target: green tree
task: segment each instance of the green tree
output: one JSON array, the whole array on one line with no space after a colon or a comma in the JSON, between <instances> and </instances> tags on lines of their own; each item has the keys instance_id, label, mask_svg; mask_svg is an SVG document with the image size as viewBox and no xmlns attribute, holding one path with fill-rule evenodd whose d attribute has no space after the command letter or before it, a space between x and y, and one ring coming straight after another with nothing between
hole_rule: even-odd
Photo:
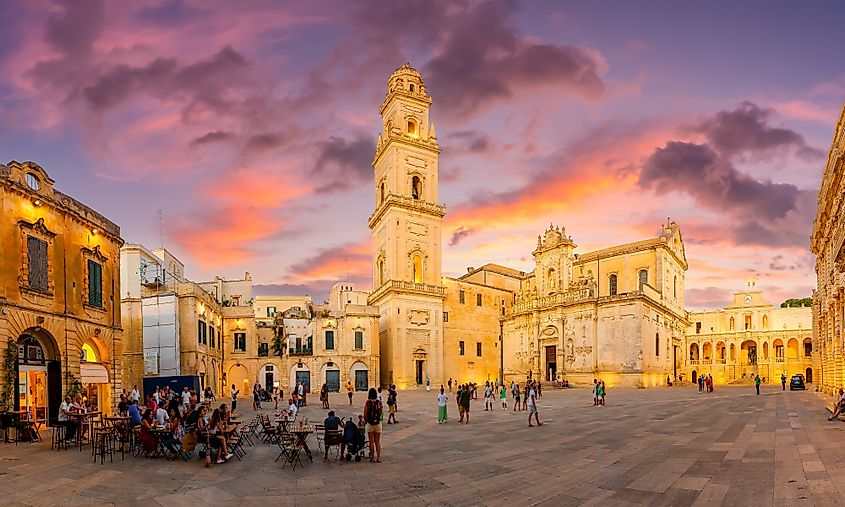
<instances>
[{"instance_id":1,"label":"green tree","mask_svg":"<svg viewBox=\"0 0 845 507\"><path fill-rule=\"evenodd\" d=\"M807 297L805 298L794 298L788 299L781 304L781 308L794 307L812 307L812 297Z\"/></svg>"}]
</instances>

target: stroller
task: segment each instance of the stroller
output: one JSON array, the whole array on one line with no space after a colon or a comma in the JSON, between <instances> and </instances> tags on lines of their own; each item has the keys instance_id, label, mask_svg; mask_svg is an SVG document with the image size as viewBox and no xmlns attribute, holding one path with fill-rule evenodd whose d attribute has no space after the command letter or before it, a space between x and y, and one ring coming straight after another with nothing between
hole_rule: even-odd
<instances>
[{"instance_id":1,"label":"stroller","mask_svg":"<svg viewBox=\"0 0 845 507\"><path fill-rule=\"evenodd\" d=\"M344 426L341 442L346 445L346 461L350 461L354 458L355 462L360 462L364 454L366 442L364 432L360 430L354 420L349 420Z\"/></svg>"}]
</instances>

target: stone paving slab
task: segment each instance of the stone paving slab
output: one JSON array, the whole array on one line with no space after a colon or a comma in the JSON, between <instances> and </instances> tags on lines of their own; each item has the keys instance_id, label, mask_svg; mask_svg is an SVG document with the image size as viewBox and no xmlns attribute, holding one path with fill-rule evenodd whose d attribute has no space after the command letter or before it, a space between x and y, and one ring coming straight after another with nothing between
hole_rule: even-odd
<instances>
[{"instance_id":1,"label":"stone paving slab","mask_svg":"<svg viewBox=\"0 0 845 507\"><path fill-rule=\"evenodd\" d=\"M187 463L118 456L113 463L93 464L89 451L49 451L50 444L0 445L0 484L5 485L0 505L193 505L316 505L464 506L581 505L731 505L754 506L783 505L845 505L845 424L827 421L823 400L813 393L764 389L760 397L746 387L723 387L706 396L691 388L641 390L614 389L611 405L594 408L585 390L548 391L539 402L542 427L528 428L526 412L478 410L484 403L474 403L470 425L459 425L453 416L447 425L436 425L435 392L408 391L400 393L399 425L384 425L382 463L323 463L312 438L315 461L293 471L274 461L279 448L262 442L246 449L246 459L206 468L196 458ZM324 419L326 410L310 405L301 412L312 421ZM338 406L338 415L346 417L361 411L361 407ZM247 418L255 415L249 409L242 411Z\"/></svg>"}]
</instances>

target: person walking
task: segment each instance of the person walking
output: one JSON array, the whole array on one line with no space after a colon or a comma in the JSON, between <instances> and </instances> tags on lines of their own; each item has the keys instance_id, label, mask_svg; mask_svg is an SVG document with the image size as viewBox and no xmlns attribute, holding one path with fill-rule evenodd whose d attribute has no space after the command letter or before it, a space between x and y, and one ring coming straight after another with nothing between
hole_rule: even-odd
<instances>
[{"instance_id":1,"label":"person walking","mask_svg":"<svg viewBox=\"0 0 845 507\"><path fill-rule=\"evenodd\" d=\"M761 380L759 376L760 375L755 375L755 379L754 379L756 391L756 395L759 395L760 393L760 386Z\"/></svg>"},{"instance_id":2,"label":"person walking","mask_svg":"<svg viewBox=\"0 0 845 507\"><path fill-rule=\"evenodd\" d=\"M474 390L469 385L465 385L461 393L460 401L461 405L461 409L465 417L464 423L467 424L469 423L470 415L470 405L472 397Z\"/></svg>"},{"instance_id":3,"label":"person walking","mask_svg":"<svg viewBox=\"0 0 845 507\"><path fill-rule=\"evenodd\" d=\"M390 385L388 389L388 395L387 399L388 409L389 415L387 423L390 424L396 424L397 422L395 417L396 409L397 396L397 392L394 385Z\"/></svg>"},{"instance_id":4,"label":"person walking","mask_svg":"<svg viewBox=\"0 0 845 507\"><path fill-rule=\"evenodd\" d=\"M438 424L447 423L447 409L448 397L445 393L445 388L441 385L440 393L437 397L438 403Z\"/></svg>"},{"instance_id":5,"label":"person walking","mask_svg":"<svg viewBox=\"0 0 845 507\"><path fill-rule=\"evenodd\" d=\"M604 381L601 381L600 384L601 393L600 394L600 403L603 407L605 404L605 398L607 389Z\"/></svg>"},{"instance_id":6,"label":"person walking","mask_svg":"<svg viewBox=\"0 0 845 507\"><path fill-rule=\"evenodd\" d=\"M485 385L484 397L485 401L485 411L493 411L493 399L492 397L493 389L488 380Z\"/></svg>"},{"instance_id":7,"label":"person walking","mask_svg":"<svg viewBox=\"0 0 845 507\"><path fill-rule=\"evenodd\" d=\"M528 417L528 423L529 427L532 427L531 420L533 414L535 419L538 427L543 425L539 420L538 408L536 402L537 393L536 395L535 385L532 382L528 391L528 400L527 402L529 414Z\"/></svg>"},{"instance_id":8,"label":"person walking","mask_svg":"<svg viewBox=\"0 0 845 507\"><path fill-rule=\"evenodd\" d=\"M452 392L452 382L453 384L452 378L449 378L448 382L447 382L450 395Z\"/></svg>"},{"instance_id":9,"label":"person walking","mask_svg":"<svg viewBox=\"0 0 845 507\"><path fill-rule=\"evenodd\" d=\"M502 408L507 411L507 387L503 384L501 385L500 396L500 400L502 404Z\"/></svg>"},{"instance_id":10,"label":"person walking","mask_svg":"<svg viewBox=\"0 0 845 507\"><path fill-rule=\"evenodd\" d=\"M353 395L354 389L351 380L347 382L347 392L349 401L349 405L352 406L353 402Z\"/></svg>"},{"instance_id":11,"label":"person walking","mask_svg":"<svg viewBox=\"0 0 845 507\"><path fill-rule=\"evenodd\" d=\"M784 373L783 372L781 376L782 390L786 391L785 390L786 384L786 374Z\"/></svg>"},{"instance_id":12,"label":"person walking","mask_svg":"<svg viewBox=\"0 0 845 507\"><path fill-rule=\"evenodd\" d=\"M514 385L514 391L513 389L514 397L514 407L513 411L516 411L521 410L520 391L519 387L515 384Z\"/></svg>"},{"instance_id":13,"label":"person walking","mask_svg":"<svg viewBox=\"0 0 845 507\"><path fill-rule=\"evenodd\" d=\"M370 388L368 392L368 398L364 406L364 417L367 424L366 427L369 442L370 458L370 462L374 462L374 456L376 457L375 462L380 463L381 447L380 442L380 438L382 431L382 426L381 422L383 410L382 405L375 388Z\"/></svg>"},{"instance_id":14,"label":"person walking","mask_svg":"<svg viewBox=\"0 0 845 507\"><path fill-rule=\"evenodd\" d=\"M598 405L598 383L597 379L594 378L594 383L592 389L593 405L596 406Z\"/></svg>"},{"instance_id":15,"label":"person walking","mask_svg":"<svg viewBox=\"0 0 845 507\"><path fill-rule=\"evenodd\" d=\"M279 387L275 387L273 388L273 392L274 410L278 410L279 399L280 395L279 391L280 391Z\"/></svg>"}]
</instances>

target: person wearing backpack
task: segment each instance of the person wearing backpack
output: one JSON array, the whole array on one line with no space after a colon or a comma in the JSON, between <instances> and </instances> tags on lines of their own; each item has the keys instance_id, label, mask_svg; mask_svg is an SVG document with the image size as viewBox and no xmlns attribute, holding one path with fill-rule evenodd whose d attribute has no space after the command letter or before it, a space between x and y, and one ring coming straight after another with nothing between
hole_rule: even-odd
<instances>
[{"instance_id":1,"label":"person wearing backpack","mask_svg":"<svg viewBox=\"0 0 845 507\"><path fill-rule=\"evenodd\" d=\"M376 457L375 462L380 463L380 455L381 451L380 438L382 427L381 421L383 413L383 408L380 400L378 400L378 394L375 388L370 388L368 394L368 399L364 407L364 417L367 424L366 428L369 440L370 462L374 462L374 456Z\"/></svg>"}]
</instances>

